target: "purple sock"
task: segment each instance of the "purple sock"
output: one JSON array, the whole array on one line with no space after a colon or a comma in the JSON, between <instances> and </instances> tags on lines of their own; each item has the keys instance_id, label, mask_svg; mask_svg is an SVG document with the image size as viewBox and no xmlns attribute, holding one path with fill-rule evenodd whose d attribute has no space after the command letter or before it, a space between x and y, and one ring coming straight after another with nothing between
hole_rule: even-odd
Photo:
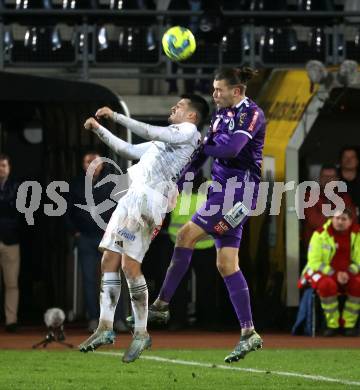
<instances>
[{"instance_id":1,"label":"purple sock","mask_svg":"<svg viewBox=\"0 0 360 390\"><path fill-rule=\"evenodd\" d=\"M167 271L166 276L159 294L159 299L165 302L169 303L177 288L188 269L190 264L193 251L193 249L179 247L175 247L171 261Z\"/></svg>"},{"instance_id":2,"label":"purple sock","mask_svg":"<svg viewBox=\"0 0 360 390\"><path fill-rule=\"evenodd\" d=\"M249 328L253 327L252 317L249 292L247 283L241 271L240 270L230 275L223 278L229 293L230 298L237 315L241 328Z\"/></svg>"}]
</instances>

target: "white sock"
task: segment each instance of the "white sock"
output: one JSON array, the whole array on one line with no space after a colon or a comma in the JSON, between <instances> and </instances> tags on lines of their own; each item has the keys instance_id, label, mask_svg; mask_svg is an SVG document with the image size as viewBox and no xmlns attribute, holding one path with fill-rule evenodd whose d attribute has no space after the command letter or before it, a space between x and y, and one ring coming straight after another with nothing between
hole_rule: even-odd
<instances>
[{"instance_id":1,"label":"white sock","mask_svg":"<svg viewBox=\"0 0 360 390\"><path fill-rule=\"evenodd\" d=\"M121 281L120 276L118 272L104 272L102 279L100 297L100 325L109 329L113 329L113 324L116 307L120 296L121 288Z\"/></svg>"},{"instance_id":2,"label":"white sock","mask_svg":"<svg viewBox=\"0 0 360 390\"><path fill-rule=\"evenodd\" d=\"M134 331L140 333L146 332L148 312L148 290L145 279L143 275L133 279L127 279L131 301L135 324Z\"/></svg>"}]
</instances>

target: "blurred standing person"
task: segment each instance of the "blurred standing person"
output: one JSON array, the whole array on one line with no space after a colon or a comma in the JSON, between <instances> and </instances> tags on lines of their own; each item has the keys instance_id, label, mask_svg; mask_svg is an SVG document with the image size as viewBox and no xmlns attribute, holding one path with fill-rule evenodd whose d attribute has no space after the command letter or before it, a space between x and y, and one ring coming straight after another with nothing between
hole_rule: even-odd
<instances>
[{"instance_id":1,"label":"blurred standing person","mask_svg":"<svg viewBox=\"0 0 360 390\"><path fill-rule=\"evenodd\" d=\"M347 146L342 149L340 156L340 164L339 173L340 179L344 181L347 185L347 189L350 196L357 209L356 212L356 220L358 220L360 208L360 187L359 164L359 158L357 149L355 147Z\"/></svg>"},{"instance_id":2,"label":"blurred standing person","mask_svg":"<svg viewBox=\"0 0 360 390\"><path fill-rule=\"evenodd\" d=\"M88 318L88 328L89 332L93 332L97 328L99 315L98 302L98 292L99 288L98 275L101 259L101 254L98 249L103 233L102 229L96 223L89 212L76 206L76 204L86 205L85 190L85 176L88 168L92 161L101 156L95 151L88 151L83 155L82 162L83 173L74 179L70 184L67 218L69 229L75 239L83 280L83 285L85 302L85 306ZM93 176L92 189L93 198L96 205L109 198L114 186L114 183L107 183L95 188L96 184L102 180L106 175L106 170L103 164L99 164L96 169ZM113 208L102 214L102 217L106 223L109 221Z\"/></svg>"},{"instance_id":3,"label":"blurred standing person","mask_svg":"<svg viewBox=\"0 0 360 390\"><path fill-rule=\"evenodd\" d=\"M16 209L16 200L19 183L10 176L11 168L9 155L4 154L0 154L0 267L3 277L5 292L5 316L6 326L5 328L7 332L13 332L17 331L19 294L18 281L20 266L19 226L20 222L19 215Z\"/></svg>"}]
</instances>

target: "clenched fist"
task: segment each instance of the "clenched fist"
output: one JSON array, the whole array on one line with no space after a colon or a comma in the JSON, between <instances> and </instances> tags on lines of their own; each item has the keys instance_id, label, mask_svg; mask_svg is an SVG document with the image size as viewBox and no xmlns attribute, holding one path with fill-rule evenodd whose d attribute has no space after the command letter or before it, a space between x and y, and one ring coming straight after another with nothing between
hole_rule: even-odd
<instances>
[{"instance_id":1,"label":"clenched fist","mask_svg":"<svg viewBox=\"0 0 360 390\"><path fill-rule=\"evenodd\" d=\"M105 106L105 107L98 109L95 115L97 119L112 119L113 117L113 113L114 113L110 108Z\"/></svg>"},{"instance_id":2,"label":"clenched fist","mask_svg":"<svg viewBox=\"0 0 360 390\"><path fill-rule=\"evenodd\" d=\"M100 126L98 122L93 118L88 118L84 124L84 128L87 130L95 130L99 128Z\"/></svg>"}]
</instances>

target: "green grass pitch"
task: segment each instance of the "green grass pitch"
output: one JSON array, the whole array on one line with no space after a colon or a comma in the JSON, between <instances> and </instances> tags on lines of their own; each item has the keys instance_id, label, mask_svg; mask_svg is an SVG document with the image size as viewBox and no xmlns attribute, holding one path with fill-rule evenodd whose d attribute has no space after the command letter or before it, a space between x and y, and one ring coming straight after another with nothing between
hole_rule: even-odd
<instances>
[{"instance_id":1,"label":"green grass pitch","mask_svg":"<svg viewBox=\"0 0 360 390\"><path fill-rule=\"evenodd\" d=\"M208 390L263 389L323 389L360 388L360 355L359 350L331 349L297 350L261 350L250 354L242 361L227 366L222 360L228 351L222 350L156 350L144 353L142 359L130 364L122 364L119 349L104 349L94 353L82 354L78 351L40 350L28 350L24 351L4 350L0 351L0 390L15 389L45 389L49 390L84 389L109 390L156 389L204 389ZM254 369L259 372L234 370L231 368ZM300 376L290 376L286 373L293 373ZM314 378L304 377L311 374Z\"/></svg>"}]
</instances>

